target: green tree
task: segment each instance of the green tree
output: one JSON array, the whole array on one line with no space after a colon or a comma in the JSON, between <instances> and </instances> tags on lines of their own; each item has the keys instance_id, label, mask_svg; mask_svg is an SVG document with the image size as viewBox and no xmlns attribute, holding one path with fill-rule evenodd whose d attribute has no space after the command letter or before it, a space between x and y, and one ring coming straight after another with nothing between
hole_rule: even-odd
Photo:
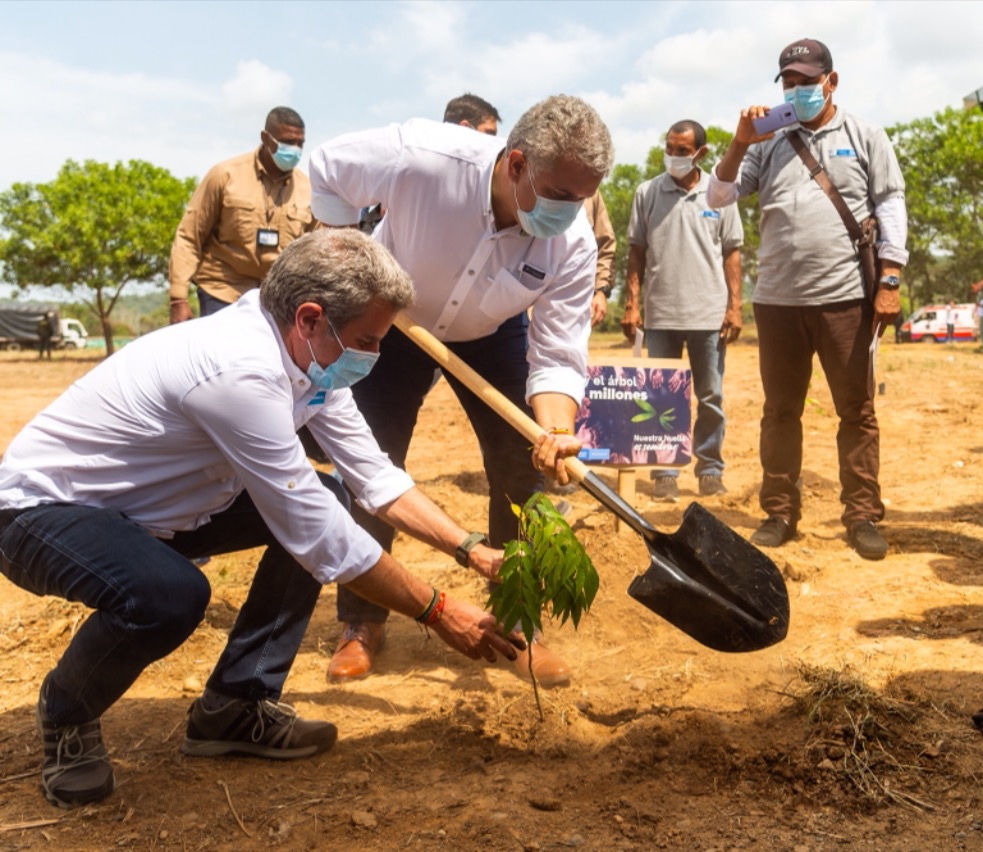
<instances>
[{"instance_id":1,"label":"green tree","mask_svg":"<svg viewBox=\"0 0 983 852\"><path fill-rule=\"evenodd\" d=\"M983 277L983 113L949 108L928 117L893 126L887 132L894 145L906 183L909 261L904 277L911 307L951 297L957 301L972 300L970 285Z\"/></svg>"},{"instance_id":2,"label":"green tree","mask_svg":"<svg viewBox=\"0 0 983 852\"><path fill-rule=\"evenodd\" d=\"M664 171L664 136L659 145L650 149L643 168L635 165L616 165L609 180L600 187L618 240L614 280L618 293L616 302L623 309L618 312L618 320L623 312L624 298L624 286L628 248L627 233L635 190L642 182L655 177ZM742 251L745 290L748 294L757 278L757 254L759 242L759 212L755 198L739 200L738 205L744 229L744 244ZM706 128L708 153L700 163L708 171L720 160L731 140L733 134L714 125ZM616 320L610 310L602 328L614 327Z\"/></svg>"},{"instance_id":3,"label":"green tree","mask_svg":"<svg viewBox=\"0 0 983 852\"><path fill-rule=\"evenodd\" d=\"M194 179L181 180L145 161L133 161L111 165L90 161L80 164L67 160L54 180L45 184L17 183L0 195L0 257L3 280L21 287L62 285L74 292L88 293L84 299L99 319L109 355L114 352L111 313L126 285L131 282L163 282L175 229L196 183Z\"/></svg>"}]
</instances>

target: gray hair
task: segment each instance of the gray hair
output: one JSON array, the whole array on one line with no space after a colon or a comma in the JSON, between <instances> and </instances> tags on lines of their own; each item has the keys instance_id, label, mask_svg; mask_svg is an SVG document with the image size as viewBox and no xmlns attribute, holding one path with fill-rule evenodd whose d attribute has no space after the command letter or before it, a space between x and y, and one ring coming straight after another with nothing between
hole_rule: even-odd
<instances>
[{"instance_id":1,"label":"gray hair","mask_svg":"<svg viewBox=\"0 0 983 852\"><path fill-rule=\"evenodd\" d=\"M289 244L278 257L260 286L260 302L282 328L293 323L297 308L305 302L312 302L320 306L337 331L364 313L372 301L379 300L397 311L412 305L415 293L410 278L385 247L355 229L321 228Z\"/></svg>"},{"instance_id":2,"label":"gray hair","mask_svg":"<svg viewBox=\"0 0 983 852\"><path fill-rule=\"evenodd\" d=\"M536 104L521 116L509 134L506 150L519 149L537 169L550 169L559 159L580 163L599 178L605 178L613 167L614 155L610 133L596 111L582 99L567 95L554 95Z\"/></svg>"}]
</instances>

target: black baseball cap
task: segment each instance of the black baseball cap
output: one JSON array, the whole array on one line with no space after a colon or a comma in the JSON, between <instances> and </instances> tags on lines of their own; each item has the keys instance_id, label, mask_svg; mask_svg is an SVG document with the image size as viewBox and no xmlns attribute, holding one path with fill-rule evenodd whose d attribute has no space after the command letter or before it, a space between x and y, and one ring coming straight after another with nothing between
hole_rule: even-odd
<instances>
[{"instance_id":1,"label":"black baseball cap","mask_svg":"<svg viewBox=\"0 0 983 852\"><path fill-rule=\"evenodd\" d=\"M779 80L782 72L788 70L798 72L813 77L832 71L833 67L832 57L827 47L820 41L813 39L800 39L787 46L780 54L779 63L779 73L775 79L775 83Z\"/></svg>"}]
</instances>

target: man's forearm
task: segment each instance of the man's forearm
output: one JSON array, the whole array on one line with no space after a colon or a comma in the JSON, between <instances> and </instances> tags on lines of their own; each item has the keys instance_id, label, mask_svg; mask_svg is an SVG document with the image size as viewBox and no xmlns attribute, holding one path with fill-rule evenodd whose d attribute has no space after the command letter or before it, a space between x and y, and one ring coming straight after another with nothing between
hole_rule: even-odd
<instances>
[{"instance_id":1,"label":"man's forearm","mask_svg":"<svg viewBox=\"0 0 983 852\"><path fill-rule=\"evenodd\" d=\"M432 587L407 572L390 554L383 552L377 564L355 579L344 585L363 598L378 605L414 618L420 615L426 608L432 597Z\"/></svg>"},{"instance_id":2,"label":"man's forearm","mask_svg":"<svg viewBox=\"0 0 983 852\"><path fill-rule=\"evenodd\" d=\"M728 293L728 309L740 309L742 298L741 265L740 250L735 248L726 253L723 260L723 270Z\"/></svg>"},{"instance_id":3,"label":"man's forearm","mask_svg":"<svg viewBox=\"0 0 983 852\"><path fill-rule=\"evenodd\" d=\"M732 184L737 179L742 161L750 146L732 141L731 141L723 156L716 166L715 173L718 179Z\"/></svg>"},{"instance_id":4,"label":"man's forearm","mask_svg":"<svg viewBox=\"0 0 983 852\"><path fill-rule=\"evenodd\" d=\"M561 393L539 393L531 397L530 401L536 422L546 431L553 429L569 430L572 435L576 414L579 406L571 397Z\"/></svg>"},{"instance_id":5,"label":"man's forearm","mask_svg":"<svg viewBox=\"0 0 983 852\"><path fill-rule=\"evenodd\" d=\"M630 245L628 254L626 270L626 287L625 306L626 312L629 308L638 309L639 305L641 285L641 277L645 261L645 246Z\"/></svg>"},{"instance_id":6,"label":"man's forearm","mask_svg":"<svg viewBox=\"0 0 983 852\"><path fill-rule=\"evenodd\" d=\"M395 528L412 536L445 553L453 555L456 549L469 533L457 524L418 488L414 487L389 504L378 511L377 515Z\"/></svg>"}]
</instances>

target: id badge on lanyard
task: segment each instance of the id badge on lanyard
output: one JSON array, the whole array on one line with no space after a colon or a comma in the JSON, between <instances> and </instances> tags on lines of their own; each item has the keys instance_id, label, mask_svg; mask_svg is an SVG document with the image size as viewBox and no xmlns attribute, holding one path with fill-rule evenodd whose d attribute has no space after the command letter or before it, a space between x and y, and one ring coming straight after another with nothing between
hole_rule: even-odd
<instances>
[{"instance_id":1,"label":"id badge on lanyard","mask_svg":"<svg viewBox=\"0 0 983 852\"><path fill-rule=\"evenodd\" d=\"M256 243L259 248L276 248L279 243L279 239L278 230L265 228L257 229Z\"/></svg>"}]
</instances>

